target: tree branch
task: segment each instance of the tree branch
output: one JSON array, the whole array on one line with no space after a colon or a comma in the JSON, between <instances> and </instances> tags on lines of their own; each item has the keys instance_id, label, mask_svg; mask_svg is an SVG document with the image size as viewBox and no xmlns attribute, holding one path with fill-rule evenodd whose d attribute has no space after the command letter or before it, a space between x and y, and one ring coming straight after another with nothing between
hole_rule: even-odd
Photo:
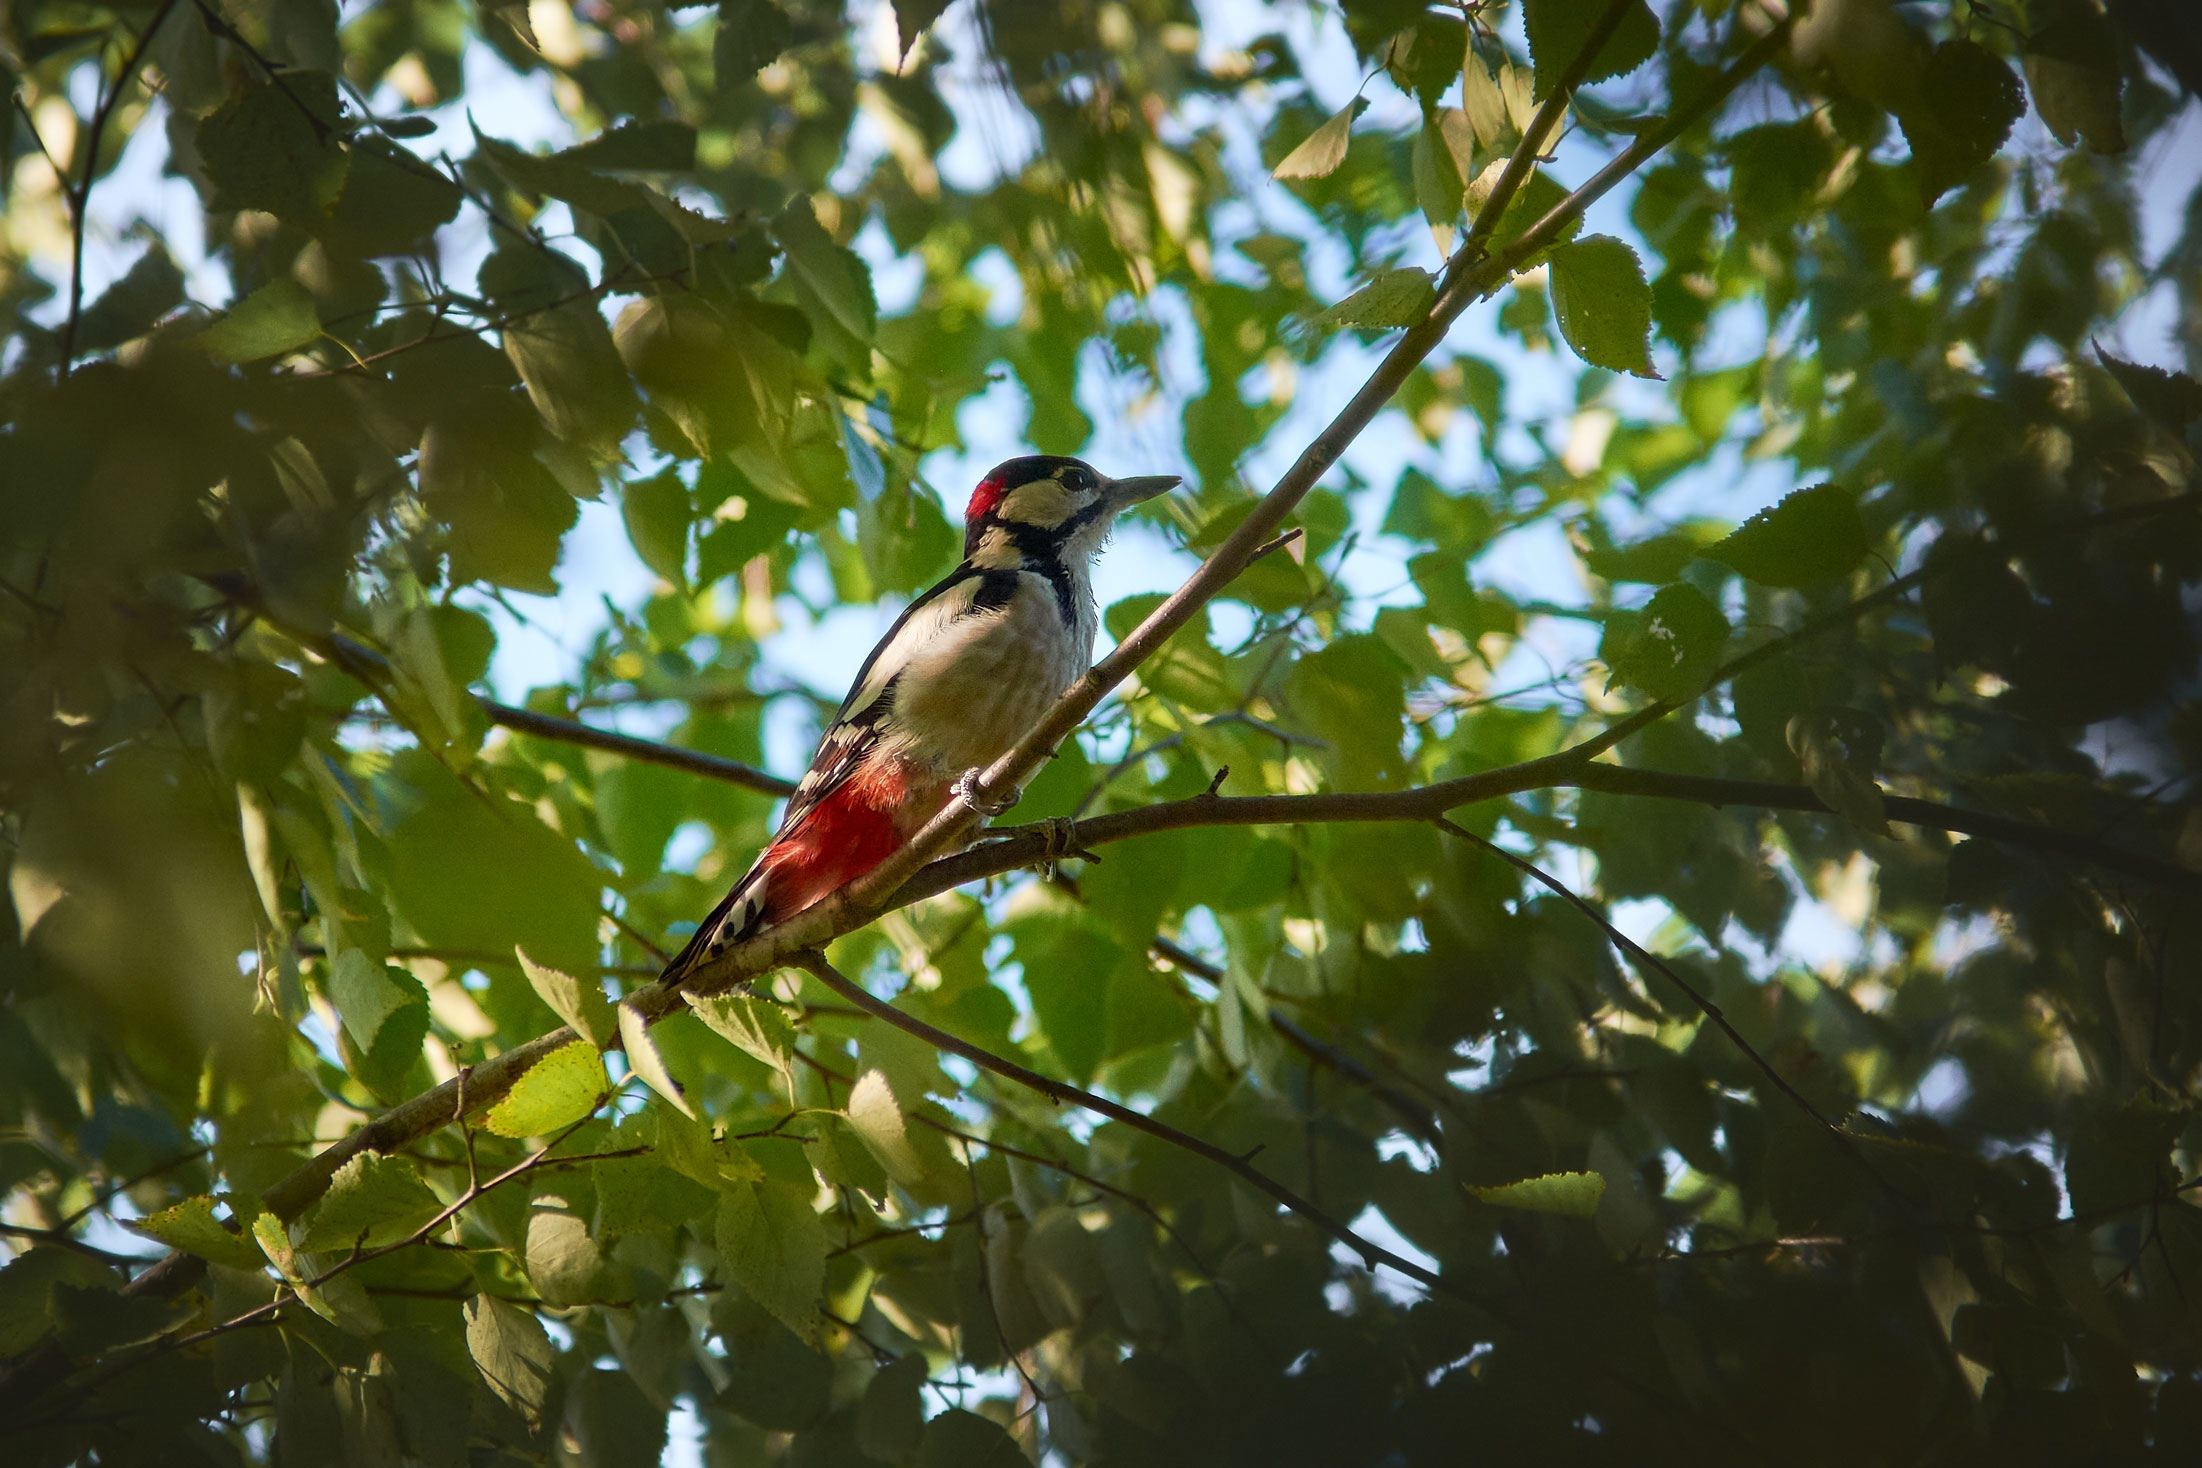
<instances>
[{"instance_id":1,"label":"tree branch","mask_svg":"<svg viewBox=\"0 0 2202 1468\"><path fill-rule=\"evenodd\" d=\"M591 726L579 721L533 711L468 693L491 722L528 735L603 750L777 796L791 794L795 784L736 760ZM242 587L224 583L217 588L246 603L269 625L372 689L379 689L393 671L388 659L379 651L341 632L333 631L318 636L278 621Z\"/></svg>"},{"instance_id":2,"label":"tree branch","mask_svg":"<svg viewBox=\"0 0 2202 1468\"><path fill-rule=\"evenodd\" d=\"M1821 798L1804 785L1678 774L1595 763L1571 750L1459 779L1401 791L1236 797L1201 795L1073 821L1006 828L998 837L931 864L891 899L897 907L980 878L1038 864L1069 846L1090 847L1170 830L1215 826L1369 823L1430 819L1464 806L1534 790L1576 788L1713 805L1828 812ZM2170 891L2202 896L2202 873L2075 832L1909 797L1890 796L1884 802L1890 821L1962 833L2098 863Z\"/></svg>"},{"instance_id":3,"label":"tree branch","mask_svg":"<svg viewBox=\"0 0 2202 1468\"><path fill-rule=\"evenodd\" d=\"M71 270L67 296L67 307L58 347L57 379L66 379L72 371L83 300L83 262L90 196L98 176L100 147L109 121L134 80L148 48L178 0L163 0L147 21L121 67L110 90L98 101L86 131L84 175L80 182L72 187L64 175L59 181L71 215Z\"/></svg>"},{"instance_id":4,"label":"tree branch","mask_svg":"<svg viewBox=\"0 0 2202 1468\"><path fill-rule=\"evenodd\" d=\"M533 736L593 748L735 784L767 795L782 796L792 794L796 784L736 760L591 726L581 722L480 698L478 702L493 723Z\"/></svg>"},{"instance_id":5,"label":"tree branch","mask_svg":"<svg viewBox=\"0 0 2202 1468\"><path fill-rule=\"evenodd\" d=\"M1046 1076L939 1029L879 999L836 969L815 949L796 956L800 966L848 1002L941 1051L958 1056L982 1070L1033 1091L1059 1104L1069 1103L1196 1155L1232 1173L1287 1209L1309 1220L1333 1239L1356 1252L1372 1270L1380 1263L1433 1289L1460 1296L1463 1292L1440 1275L1360 1236L1307 1199L1255 1168L1249 1161L1214 1144L1103 1097Z\"/></svg>"},{"instance_id":6,"label":"tree branch","mask_svg":"<svg viewBox=\"0 0 2202 1468\"><path fill-rule=\"evenodd\" d=\"M1272 1006L1266 1012L1266 1021L1281 1037L1315 1061L1364 1087L1395 1112L1410 1132L1436 1147L1444 1146L1437 1113L1394 1086L1362 1061L1305 1028ZM1224 971L1166 936L1157 936L1150 945L1150 951L1183 972L1219 986L1228 980Z\"/></svg>"}]
</instances>

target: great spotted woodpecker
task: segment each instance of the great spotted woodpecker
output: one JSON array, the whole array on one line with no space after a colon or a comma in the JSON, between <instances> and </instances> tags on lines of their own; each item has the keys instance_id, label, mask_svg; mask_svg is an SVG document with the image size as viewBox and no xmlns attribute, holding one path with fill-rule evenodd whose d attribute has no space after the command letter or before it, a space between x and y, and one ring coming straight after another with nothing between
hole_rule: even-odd
<instances>
[{"instance_id":1,"label":"great spotted woodpecker","mask_svg":"<svg viewBox=\"0 0 2202 1468\"><path fill-rule=\"evenodd\" d=\"M1088 666L1098 621L1089 570L1120 511L1178 485L1176 475L1109 479L1075 458L1030 455L1003 462L979 483L967 504L964 558L951 573L909 605L866 659L789 803L773 840L665 969L665 982L676 983L732 945L801 911L876 867L944 807L959 785L1008 749Z\"/></svg>"}]
</instances>

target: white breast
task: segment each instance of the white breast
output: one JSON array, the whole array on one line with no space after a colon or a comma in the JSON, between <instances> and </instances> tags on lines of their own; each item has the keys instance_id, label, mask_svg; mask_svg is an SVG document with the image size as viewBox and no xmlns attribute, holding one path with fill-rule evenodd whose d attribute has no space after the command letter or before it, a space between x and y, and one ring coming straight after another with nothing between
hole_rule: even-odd
<instances>
[{"instance_id":1,"label":"white breast","mask_svg":"<svg viewBox=\"0 0 2202 1468\"><path fill-rule=\"evenodd\" d=\"M1019 572L1016 595L1000 611L967 613L942 628L911 656L895 688L894 722L902 754L923 760L947 777L991 762L1021 737L1089 664L1098 616L1082 574L1075 582L1074 619L1066 626L1050 582L1035 573Z\"/></svg>"}]
</instances>

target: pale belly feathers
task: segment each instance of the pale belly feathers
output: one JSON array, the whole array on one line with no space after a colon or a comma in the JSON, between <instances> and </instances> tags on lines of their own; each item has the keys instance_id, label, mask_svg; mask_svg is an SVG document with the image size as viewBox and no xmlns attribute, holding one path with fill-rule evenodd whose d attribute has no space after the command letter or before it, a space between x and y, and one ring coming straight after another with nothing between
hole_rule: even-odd
<instances>
[{"instance_id":1,"label":"pale belly feathers","mask_svg":"<svg viewBox=\"0 0 2202 1468\"><path fill-rule=\"evenodd\" d=\"M1000 611L966 614L916 656L896 687L895 723L905 736L897 753L907 758L913 750L927 750L932 774L950 777L991 762L1028 731L1046 709L1088 666L1098 617L1089 590L1079 585L1073 622L1066 626L1045 578L1024 573L1016 597Z\"/></svg>"}]
</instances>

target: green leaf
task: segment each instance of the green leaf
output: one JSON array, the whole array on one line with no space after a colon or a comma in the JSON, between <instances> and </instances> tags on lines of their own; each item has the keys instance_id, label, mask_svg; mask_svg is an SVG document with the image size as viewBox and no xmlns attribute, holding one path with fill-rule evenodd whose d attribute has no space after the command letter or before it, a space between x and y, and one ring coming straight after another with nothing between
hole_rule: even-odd
<instances>
[{"instance_id":1,"label":"green leaf","mask_svg":"<svg viewBox=\"0 0 2202 1468\"><path fill-rule=\"evenodd\" d=\"M600 1160L591 1165L596 1201L595 1229L608 1238L636 1232L668 1232L700 1217L717 1205L716 1178L709 1188L651 1155Z\"/></svg>"},{"instance_id":2,"label":"green leaf","mask_svg":"<svg viewBox=\"0 0 2202 1468\"><path fill-rule=\"evenodd\" d=\"M307 1253L348 1251L356 1247L377 1248L408 1238L445 1206L406 1159L361 1152L347 1161L333 1176L326 1193L304 1220L294 1248Z\"/></svg>"},{"instance_id":3,"label":"green leaf","mask_svg":"<svg viewBox=\"0 0 2202 1468\"><path fill-rule=\"evenodd\" d=\"M528 1279L541 1299L551 1304L569 1306L603 1298L602 1281L609 1263L584 1219L560 1205L556 1196L537 1200L527 1217L523 1256Z\"/></svg>"},{"instance_id":4,"label":"green leaf","mask_svg":"<svg viewBox=\"0 0 2202 1468\"><path fill-rule=\"evenodd\" d=\"M876 1069L864 1071L851 1091L845 1112L848 1123L894 1181L910 1186L922 1180L925 1170L913 1151L906 1132L902 1109L885 1075Z\"/></svg>"},{"instance_id":5,"label":"green leaf","mask_svg":"<svg viewBox=\"0 0 2202 1468\"><path fill-rule=\"evenodd\" d=\"M1838 485L1824 484L1793 491L1775 506L1757 513L1726 537L1701 553L1761 584L1782 587L1804 587L1835 579L1853 568L1869 551L1871 543L1853 495Z\"/></svg>"},{"instance_id":6,"label":"green leaf","mask_svg":"<svg viewBox=\"0 0 2202 1468\"><path fill-rule=\"evenodd\" d=\"M1495 150L1509 142L1515 135L1504 95L1497 79L1481 58L1471 49L1466 54L1463 70L1462 111L1476 144L1487 150ZM1459 160L1463 178L1469 175L1467 160Z\"/></svg>"},{"instance_id":7,"label":"green leaf","mask_svg":"<svg viewBox=\"0 0 2202 1468\"><path fill-rule=\"evenodd\" d=\"M794 1072L795 1033L780 1005L747 994L731 994L706 998L687 995L689 1005L710 1029L778 1074L784 1090L792 1099L795 1087Z\"/></svg>"},{"instance_id":8,"label":"green leaf","mask_svg":"<svg viewBox=\"0 0 2202 1468\"><path fill-rule=\"evenodd\" d=\"M575 1460L595 1468L659 1468L666 1459L668 1416L665 1405L653 1402L626 1370L594 1368L581 1373L569 1394L566 1418L578 1451Z\"/></svg>"},{"instance_id":9,"label":"green leaf","mask_svg":"<svg viewBox=\"0 0 2202 1468\"><path fill-rule=\"evenodd\" d=\"M1523 0L1523 25L1534 69L1534 99L1540 102L1552 94L1562 73L1568 70L1587 47L1593 29L1609 8L1605 0ZM1603 44L1583 76L1585 85L1625 74L1649 60L1659 46L1659 22L1642 0L1633 0L1616 30Z\"/></svg>"},{"instance_id":10,"label":"green leaf","mask_svg":"<svg viewBox=\"0 0 2202 1468\"><path fill-rule=\"evenodd\" d=\"M662 1056L650 1034L648 1020L631 1004L622 1003L617 1009L618 1029L630 1069L685 1117L695 1118L682 1089L666 1068Z\"/></svg>"},{"instance_id":11,"label":"green leaf","mask_svg":"<svg viewBox=\"0 0 2202 1468\"><path fill-rule=\"evenodd\" d=\"M0 1357L18 1357L53 1327L52 1300L55 1289L62 1285L113 1289L116 1277L102 1265L83 1255L58 1246L38 1245L18 1254L0 1268Z\"/></svg>"},{"instance_id":12,"label":"green leaf","mask_svg":"<svg viewBox=\"0 0 2202 1468\"><path fill-rule=\"evenodd\" d=\"M475 126L476 152L516 189L531 195L558 199L604 219L633 210L648 210L654 190L635 182L611 178L563 153L537 154L484 134Z\"/></svg>"},{"instance_id":13,"label":"green leaf","mask_svg":"<svg viewBox=\"0 0 2202 1468\"><path fill-rule=\"evenodd\" d=\"M878 1370L867 1385L857 1411L855 1430L858 1448L872 1459L888 1463L901 1461L919 1442L924 1426L922 1391L927 1373L923 1356L913 1353L899 1357Z\"/></svg>"},{"instance_id":14,"label":"green leaf","mask_svg":"<svg viewBox=\"0 0 2202 1468\"><path fill-rule=\"evenodd\" d=\"M193 340L215 361L238 365L299 350L320 337L321 327L312 296L293 280L278 279L259 288L195 334Z\"/></svg>"},{"instance_id":15,"label":"green leaf","mask_svg":"<svg viewBox=\"0 0 2202 1468\"><path fill-rule=\"evenodd\" d=\"M83 309L75 344L80 352L93 353L116 347L147 332L157 321L183 304L185 297L184 278L163 242L156 237L123 275Z\"/></svg>"},{"instance_id":16,"label":"green leaf","mask_svg":"<svg viewBox=\"0 0 2202 1468\"><path fill-rule=\"evenodd\" d=\"M1343 326L1367 329L1387 329L1411 326L1424 319L1435 299L1434 278L1427 270L1408 267L1384 270L1364 286L1314 319L1315 326Z\"/></svg>"},{"instance_id":17,"label":"green leaf","mask_svg":"<svg viewBox=\"0 0 2202 1468\"><path fill-rule=\"evenodd\" d=\"M956 1407L940 1414L926 1423L916 1461L918 1468L1031 1468L1021 1449L1002 1427L984 1416Z\"/></svg>"},{"instance_id":18,"label":"green leaf","mask_svg":"<svg viewBox=\"0 0 2202 1468\"><path fill-rule=\"evenodd\" d=\"M389 894L398 912L426 944L477 953L501 953L523 945L537 960L576 971L597 962L595 937L603 878L571 840L546 826L534 806L496 796L476 797L442 770L412 765L424 799L397 824L390 838Z\"/></svg>"},{"instance_id":19,"label":"green leaf","mask_svg":"<svg viewBox=\"0 0 2202 1468\"><path fill-rule=\"evenodd\" d=\"M1898 118L1911 145L1922 200L1929 205L1991 159L2025 109L2023 90L2008 64L1973 41L1949 40L1938 45L1928 60L1919 103L1904 110Z\"/></svg>"},{"instance_id":20,"label":"green leaf","mask_svg":"<svg viewBox=\"0 0 2202 1468\"><path fill-rule=\"evenodd\" d=\"M824 1282L827 1235L807 1193L771 1180L730 1182L722 1195L716 1230L717 1247L726 1275L804 1341L814 1338Z\"/></svg>"},{"instance_id":21,"label":"green leaf","mask_svg":"<svg viewBox=\"0 0 2202 1468\"><path fill-rule=\"evenodd\" d=\"M403 970L374 961L358 949L346 949L338 953L330 966L329 995L354 1043L363 1051L373 1051L386 1022L406 1006L426 1003L426 992L418 980Z\"/></svg>"},{"instance_id":22,"label":"green leaf","mask_svg":"<svg viewBox=\"0 0 2202 1468\"><path fill-rule=\"evenodd\" d=\"M2066 147L2083 141L2091 152L2108 155L2122 153L2127 147L2120 110L2122 87L2118 42L2109 20L2089 5L2076 4L2065 7L2053 22L2025 41L2023 67L2031 96L2044 123Z\"/></svg>"},{"instance_id":23,"label":"green leaf","mask_svg":"<svg viewBox=\"0 0 2202 1468\"><path fill-rule=\"evenodd\" d=\"M1617 615L1609 625L1607 640L1613 647L1600 649L1609 666L1609 684L1637 686L1660 700L1683 698L1699 692L1715 667L1729 631L1725 617L1711 600L1686 582L1662 588L1638 613Z\"/></svg>"},{"instance_id":24,"label":"green leaf","mask_svg":"<svg viewBox=\"0 0 2202 1468\"><path fill-rule=\"evenodd\" d=\"M484 1127L497 1135L516 1138L549 1136L591 1114L604 1095L609 1084L598 1046L588 1040L578 1039L550 1052L532 1065L483 1119Z\"/></svg>"},{"instance_id":25,"label":"green leaf","mask_svg":"<svg viewBox=\"0 0 2202 1468\"><path fill-rule=\"evenodd\" d=\"M1322 124L1278 163L1272 173L1277 180L1314 179L1326 177L1338 168L1346 156L1352 122L1369 103L1358 94L1348 105Z\"/></svg>"},{"instance_id":26,"label":"green leaf","mask_svg":"<svg viewBox=\"0 0 2202 1468\"><path fill-rule=\"evenodd\" d=\"M738 1291L727 1290L712 1309L712 1322L725 1348L728 1383L717 1402L758 1427L784 1432L811 1427L825 1417L834 1402L834 1361Z\"/></svg>"},{"instance_id":27,"label":"green leaf","mask_svg":"<svg viewBox=\"0 0 2202 1468\"><path fill-rule=\"evenodd\" d=\"M678 173L690 171L696 166L697 131L692 125L667 119L620 123L557 155L568 161L601 172Z\"/></svg>"},{"instance_id":28,"label":"green leaf","mask_svg":"<svg viewBox=\"0 0 2202 1468\"><path fill-rule=\"evenodd\" d=\"M1873 778L1885 735L1877 720L1857 710L1839 707L1825 707L1791 717L1786 726L1786 738L1808 784L1832 810L1866 834L1886 837L1888 833L1883 794Z\"/></svg>"},{"instance_id":29,"label":"green leaf","mask_svg":"<svg viewBox=\"0 0 2202 1468\"><path fill-rule=\"evenodd\" d=\"M1468 1188L1469 1192L1483 1202L1504 1208L1585 1218L1593 1217L1605 1192L1605 1178L1597 1172L1561 1172L1531 1177L1500 1185Z\"/></svg>"},{"instance_id":30,"label":"green leaf","mask_svg":"<svg viewBox=\"0 0 2202 1468\"><path fill-rule=\"evenodd\" d=\"M922 34L931 27L948 6L951 0L893 0L892 8L896 19L898 47L898 60L908 57Z\"/></svg>"},{"instance_id":31,"label":"green leaf","mask_svg":"<svg viewBox=\"0 0 2202 1468\"><path fill-rule=\"evenodd\" d=\"M473 1362L494 1393L532 1426L539 1422L552 1379L557 1354L543 1326L533 1312L488 1295L479 1295L465 1302L466 1345Z\"/></svg>"},{"instance_id":32,"label":"green leaf","mask_svg":"<svg viewBox=\"0 0 2202 1468\"><path fill-rule=\"evenodd\" d=\"M2202 418L2202 383L2185 373L2122 360L2096 346L2096 355L2138 409L2177 438L2183 438L2190 426Z\"/></svg>"},{"instance_id":33,"label":"green leaf","mask_svg":"<svg viewBox=\"0 0 2202 1468\"><path fill-rule=\"evenodd\" d=\"M601 1050L617 1031L611 1005L600 986L536 962L521 948L514 950L523 972L534 991L575 1033Z\"/></svg>"},{"instance_id":34,"label":"green leaf","mask_svg":"<svg viewBox=\"0 0 2202 1468\"><path fill-rule=\"evenodd\" d=\"M199 1194L131 1223L126 1226L171 1248L181 1250L227 1267L251 1270L261 1268L265 1262L262 1251L248 1239L227 1228L214 1217L215 1198Z\"/></svg>"},{"instance_id":35,"label":"green leaf","mask_svg":"<svg viewBox=\"0 0 2202 1468\"><path fill-rule=\"evenodd\" d=\"M537 309L507 321L501 334L503 347L550 432L597 460L611 462L620 459L622 440L634 425L639 407L635 386L614 345L609 327L591 301L571 301L548 310Z\"/></svg>"},{"instance_id":36,"label":"green leaf","mask_svg":"<svg viewBox=\"0 0 2202 1468\"><path fill-rule=\"evenodd\" d=\"M143 1295L128 1295L107 1287L81 1287L67 1283L54 1284L49 1305L55 1328L53 1343L69 1357L91 1357L152 1341L178 1324L189 1307L184 1302Z\"/></svg>"},{"instance_id":37,"label":"green leaf","mask_svg":"<svg viewBox=\"0 0 2202 1468\"><path fill-rule=\"evenodd\" d=\"M197 156L223 205L233 209L260 209L311 229L320 225L344 188L350 156L334 144L333 127L337 117L335 80L327 72L287 70L276 80L252 81L196 126Z\"/></svg>"},{"instance_id":38,"label":"green leaf","mask_svg":"<svg viewBox=\"0 0 2202 1468\"><path fill-rule=\"evenodd\" d=\"M459 185L427 163L380 138L355 136L349 145L349 163L342 190L329 211L322 238L331 251L351 258L408 254L429 245L436 230L454 219L466 197Z\"/></svg>"},{"instance_id":39,"label":"green leaf","mask_svg":"<svg viewBox=\"0 0 2202 1468\"><path fill-rule=\"evenodd\" d=\"M688 488L671 468L653 477L627 484L621 495L621 510L629 537L643 563L675 588L686 588L687 539L692 517Z\"/></svg>"},{"instance_id":40,"label":"green leaf","mask_svg":"<svg viewBox=\"0 0 2202 1468\"><path fill-rule=\"evenodd\" d=\"M1793 122L1764 124L1740 131L1725 141L1730 168L1729 202L1739 225L1763 234L1784 235L1816 208L1816 198L1836 160L1835 144L1816 117Z\"/></svg>"},{"instance_id":41,"label":"green leaf","mask_svg":"<svg viewBox=\"0 0 2202 1468\"><path fill-rule=\"evenodd\" d=\"M1465 194L1461 163L1457 161L1439 114L1428 116L1413 145L1410 164L1417 200L1440 252L1449 254Z\"/></svg>"},{"instance_id":42,"label":"green leaf","mask_svg":"<svg viewBox=\"0 0 2202 1468\"><path fill-rule=\"evenodd\" d=\"M808 198L797 197L773 220L772 231L784 254L786 279L824 346L853 371L866 378L870 377L872 344L877 329L877 307L867 266L854 252L836 243L822 228Z\"/></svg>"},{"instance_id":43,"label":"green leaf","mask_svg":"<svg viewBox=\"0 0 2202 1468\"><path fill-rule=\"evenodd\" d=\"M1634 250L1617 238L1593 234L1557 247L1549 257L1552 299L1562 335L1579 356L1593 365L1657 380L1648 353L1652 312L1652 295Z\"/></svg>"},{"instance_id":44,"label":"green leaf","mask_svg":"<svg viewBox=\"0 0 2202 1468\"><path fill-rule=\"evenodd\" d=\"M750 81L760 69L773 61L794 41L793 29L787 16L775 0L720 0L713 47L718 86L728 88Z\"/></svg>"}]
</instances>

